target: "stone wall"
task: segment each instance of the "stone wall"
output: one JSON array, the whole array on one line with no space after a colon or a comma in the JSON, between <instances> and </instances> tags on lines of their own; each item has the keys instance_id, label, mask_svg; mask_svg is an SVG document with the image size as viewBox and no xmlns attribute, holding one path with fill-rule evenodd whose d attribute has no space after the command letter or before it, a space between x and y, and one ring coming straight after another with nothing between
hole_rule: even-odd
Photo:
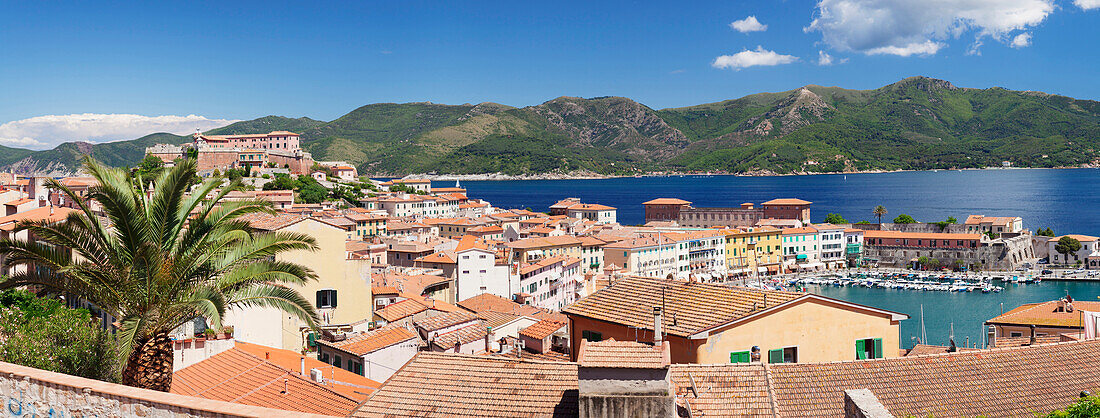
<instances>
[{"instance_id":1,"label":"stone wall","mask_svg":"<svg viewBox=\"0 0 1100 418\"><path fill-rule=\"evenodd\" d=\"M247 417L321 417L317 415L230 403L142 389L88 379L7 363L0 362L0 400L5 416L55 418L84 417Z\"/></svg>"},{"instance_id":2,"label":"stone wall","mask_svg":"<svg viewBox=\"0 0 1100 418\"><path fill-rule=\"evenodd\" d=\"M938 259L943 267L949 267L957 260L961 260L967 266L974 264L981 266L981 270L1012 270L1026 263L1037 261L1032 247L1030 235L1023 235L1010 238L1004 238L983 242L979 248L923 248L864 244L863 254L865 258L878 260L878 265L884 267L903 267L911 260L922 256Z\"/></svg>"}]
</instances>

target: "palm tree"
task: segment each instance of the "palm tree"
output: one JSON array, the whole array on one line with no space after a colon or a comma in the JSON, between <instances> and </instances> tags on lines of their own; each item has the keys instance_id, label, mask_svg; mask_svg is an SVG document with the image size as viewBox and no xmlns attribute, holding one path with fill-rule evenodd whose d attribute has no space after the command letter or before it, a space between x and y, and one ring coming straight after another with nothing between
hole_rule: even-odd
<instances>
[{"instance_id":1,"label":"palm tree","mask_svg":"<svg viewBox=\"0 0 1100 418\"><path fill-rule=\"evenodd\" d=\"M881 218L888 213L886 208L882 205L878 205L873 209L873 213L878 219L878 223L881 228Z\"/></svg>"},{"instance_id":2,"label":"palm tree","mask_svg":"<svg viewBox=\"0 0 1100 418\"><path fill-rule=\"evenodd\" d=\"M173 329L200 316L214 329L221 329L222 318L228 308L273 307L294 315L315 329L319 319L315 308L296 291L286 287L317 279L315 272L303 266L274 259L277 254L292 250L315 251L317 242L310 236L290 233L256 233L242 215L273 212L270 203L256 200L220 201L230 191L240 187L239 181L218 190L223 180L217 177L201 183L191 195L186 194L196 169L194 159L181 160L174 168L163 170L150 182L124 169L109 168L87 157L83 166L99 183L87 190L86 201L52 179L48 184L80 207L61 222L24 222L16 230L29 232L33 239L0 240L0 255L7 255L6 264L26 266L0 283L0 288L31 286L66 293L86 299L117 318L122 384L163 391L171 389L173 352L169 334ZM104 217L97 216L89 205L91 199L100 205Z\"/></svg>"}]
</instances>

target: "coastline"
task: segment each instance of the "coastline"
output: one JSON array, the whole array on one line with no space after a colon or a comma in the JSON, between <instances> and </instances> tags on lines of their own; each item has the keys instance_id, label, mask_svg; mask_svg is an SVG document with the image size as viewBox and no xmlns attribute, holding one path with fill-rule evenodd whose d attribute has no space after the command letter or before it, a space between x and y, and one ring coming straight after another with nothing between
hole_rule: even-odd
<instances>
[{"instance_id":1,"label":"coastline","mask_svg":"<svg viewBox=\"0 0 1100 418\"><path fill-rule=\"evenodd\" d=\"M685 172L661 171L635 175L607 175L591 172L569 173L552 173L513 175L501 173L465 174L430 174L426 173L412 174L401 177L371 177L375 178L424 179L434 181L508 181L531 180L590 180L624 178L695 176L773 177L862 174L876 174L910 172L965 171L1004 170L1055 170L1093 168L1100 168L1094 165L1083 165L1063 167L994 167L918 170L903 169L891 170L872 170L825 172L804 172L778 173L768 170L764 170L741 173L715 172Z\"/></svg>"}]
</instances>

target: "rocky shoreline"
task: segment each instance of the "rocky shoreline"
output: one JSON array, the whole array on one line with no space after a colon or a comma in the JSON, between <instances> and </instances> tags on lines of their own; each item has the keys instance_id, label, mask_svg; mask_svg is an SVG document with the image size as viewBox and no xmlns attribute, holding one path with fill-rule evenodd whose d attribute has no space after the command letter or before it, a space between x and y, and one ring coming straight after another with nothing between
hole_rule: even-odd
<instances>
[{"instance_id":1,"label":"rocky shoreline","mask_svg":"<svg viewBox=\"0 0 1100 418\"><path fill-rule=\"evenodd\" d=\"M551 173L512 175L501 173L469 174L434 174L422 173L393 178L414 179L425 179L435 181L503 181L526 180L581 180L638 177L710 176L772 177L850 174L869 174L926 171L963 171L986 170L1062 169L1087 168L1100 168L1096 165L1086 164L1087 165L1064 167L999 167L921 170L873 170L830 172L803 172L779 173L768 170L762 170L740 173L716 172L656 172L634 175L606 175L593 172Z\"/></svg>"}]
</instances>

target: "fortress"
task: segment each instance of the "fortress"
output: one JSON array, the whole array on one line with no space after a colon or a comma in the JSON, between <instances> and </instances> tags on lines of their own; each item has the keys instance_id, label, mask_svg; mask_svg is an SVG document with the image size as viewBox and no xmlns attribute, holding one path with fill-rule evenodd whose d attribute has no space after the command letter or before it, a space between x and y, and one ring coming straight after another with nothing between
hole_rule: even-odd
<instances>
[{"instance_id":1,"label":"fortress","mask_svg":"<svg viewBox=\"0 0 1100 418\"><path fill-rule=\"evenodd\" d=\"M170 163L176 159L186 157L191 149L197 155L198 171L219 169L223 171L232 168L261 168L267 166L279 168L288 168L292 174L308 174L314 162L311 155L300 148L300 135L295 133L286 131L274 131L266 134L224 135L206 135L199 133L194 134L192 143L180 145L159 144L146 148L146 154L157 157L166 163Z\"/></svg>"}]
</instances>

